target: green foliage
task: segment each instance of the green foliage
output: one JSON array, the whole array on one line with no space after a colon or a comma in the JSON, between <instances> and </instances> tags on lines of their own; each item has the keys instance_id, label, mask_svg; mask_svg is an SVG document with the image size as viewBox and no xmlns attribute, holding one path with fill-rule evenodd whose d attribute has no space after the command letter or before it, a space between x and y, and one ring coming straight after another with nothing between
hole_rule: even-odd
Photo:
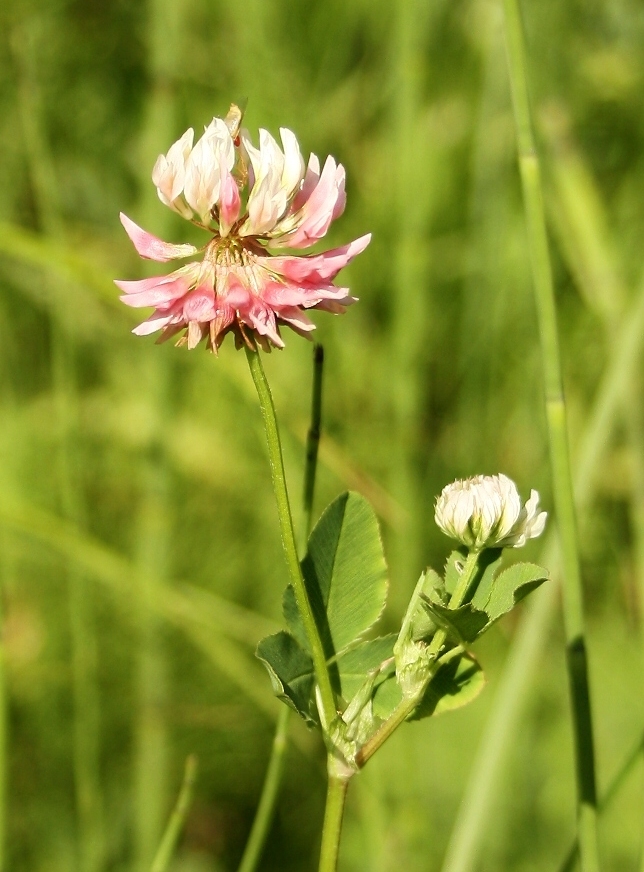
<instances>
[{"instance_id":1,"label":"green foliage","mask_svg":"<svg viewBox=\"0 0 644 872\"><path fill-rule=\"evenodd\" d=\"M472 600L473 608L480 609L488 615L490 625L514 608L517 603L547 580L549 576L548 571L542 567L532 564L524 563L517 563L497 574L488 591L477 591Z\"/></svg>"},{"instance_id":2,"label":"green foliage","mask_svg":"<svg viewBox=\"0 0 644 872\"><path fill-rule=\"evenodd\" d=\"M467 551L464 546L461 549L455 550L450 553L445 564L444 574L444 578L440 587L445 593L441 593L441 599L447 600L454 592L459 580Z\"/></svg>"},{"instance_id":3,"label":"green foliage","mask_svg":"<svg viewBox=\"0 0 644 872\"><path fill-rule=\"evenodd\" d=\"M385 606L387 593L387 571L376 515L366 499L355 493L345 493L340 496L326 509L309 538L307 553L302 562L303 575L316 620L328 659L336 657L349 645L353 644L378 620ZM308 645L300 620L291 586L286 589L283 605L285 619L291 631L305 649Z\"/></svg>"},{"instance_id":4,"label":"green foliage","mask_svg":"<svg viewBox=\"0 0 644 872\"><path fill-rule=\"evenodd\" d=\"M342 698L348 703L358 692L363 684L367 675L377 670L379 674L376 683L376 692L385 680L393 675L393 664L392 660L393 648L396 636L393 634L365 641L346 652L338 659L337 664L340 681ZM388 664L385 668L381 668L384 664Z\"/></svg>"},{"instance_id":5,"label":"green foliage","mask_svg":"<svg viewBox=\"0 0 644 872\"><path fill-rule=\"evenodd\" d=\"M382 648L381 640L364 644L345 654L347 646L355 646L363 634L377 621L385 605L387 592L387 570L376 516L368 502L357 493L345 493L335 499L323 514L309 537L307 553L302 562L303 574L315 618L336 685L337 692L348 701L356 691L349 691L357 680L358 687L365 681L368 672L380 664L374 658ZM265 639L259 645L257 655L268 669L275 693L291 705L307 720L316 720L312 661L307 653L308 645L291 586L287 586L283 600L284 617L292 634L283 632Z\"/></svg>"},{"instance_id":6,"label":"green foliage","mask_svg":"<svg viewBox=\"0 0 644 872\"><path fill-rule=\"evenodd\" d=\"M423 593L421 600L423 606L433 623L442 628L455 643L472 643L498 620L514 608L518 602L548 579L548 571L542 567L525 563L519 563L499 572L500 554L496 553L483 562L479 585L470 602L453 610ZM447 574L454 576L458 574L459 561L450 559L447 566ZM436 590L435 581L432 575L429 583L433 582L432 592Z\"/></svg>"},{"instance_id":7,"label":"green foliage","mask_svg":"<svg viewBox=\"0 0 644 872\"><path fill-rule=\"evenodd\" d=\"M307 721L314 724L318 720L312 691L314 683L313 664L310 657L290 634L281 631L279 633L264 638L257 647L256 655L265 666L269 674L273 690L277 697L287 703Z\"/></svg>"},{"instance_id":8,"label":"green foliage","mask_svg":"<svg viewBox=\"0 0 644 872\"><path fill-rule=\"evenodd\" d=\"M418 720L455 710L472 702L481 692L485 685L485 677L482 669L472 654L468 653L457 656L439 668L429 684L418 705L408 720ZM391 715L402 700L402 694L400 686L393 675L389 675L377 686L374 696L374 715L384 721Z\"/></svg>"},{"instance_id":9,"label":"green foliage","mask_svg":"<svg viewBox=\"0 0 644 872\"><path fill-rule=\"evenodd\" d=\"M419 705L414 711L410 720L415 720L443 713L450 712L469 704L480 694L485 685L485 679L483 671L474 657L470 654L465 654L447 663L440 668L429 685Z\"/></svg>"},{"instance_id":10,"label":"green foliage","mask_svg":"<svg viewBox=\"0 0 644 872\"><path fill-rule=\"evenodd\" d=\"M359 641L380 616L386 601L386 568L377 520L368 502L358 494L344 493L327 508L311 534L302 566L307 589L338 695L346 710L373 704L373 717L386 721L401 702L402 696L395 665L400 655L403 669L413 669L423 697L413 713L416 719L459 708L475 698L485 684L482 670L471 654L457 653L437 670L432 659L426 659L425 649L440 629L453 646L471 643L549 576L542 568L529 564L517 564L499 573L502 549L485 550L479 556L470 587L475 591L471 600L456 609L446 605L464 570L464 554L455 550L447 560L444 580L429 567L423 575L410 605L412 621L399 642L395 634L367 641ZM267 668L275 694L310 723L317 722L313 665L292 588L288 586L283 599L284 615L290 631L267 637L258 646L257 655ZM402 654L393 655L400 645Z\"/></svg>"},{"instance_id":11,"label":"green foliage","mask_svg":"<svg viewBox=\"0 0 644 872\"><path fill-rule=\"evenodd\" d=\"M457 644L464 643L471 643L485 630L489 623L488 615L483 611L475 610L469 603L456 609L451 609L442 605L433 603L429 600L423 600L423 606L439 627L445 631L450 639Z\"/></svg>"}]
</instances>

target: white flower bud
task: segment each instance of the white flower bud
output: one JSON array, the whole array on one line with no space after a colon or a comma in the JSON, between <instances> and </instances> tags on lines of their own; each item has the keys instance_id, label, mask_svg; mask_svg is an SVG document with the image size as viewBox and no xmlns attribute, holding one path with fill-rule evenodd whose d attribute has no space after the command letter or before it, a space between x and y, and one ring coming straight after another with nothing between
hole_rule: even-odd
<instances>
[{"instance_id":1,"label":"white flower bud","mask_svg":"<svg viewBox=\"0 0 644 872\"><path fill-rule=\"evenodd\" d=\"M458 480L446 486L436 501L435 522L445 533L473 550L480 550L484 548L521 547L530 539L539 536L544 529L547 513L539 511L539 494L533 489L529 499L523 507L514 481L502 474L491 476L480 475L464 480Z\"/></svg>"}]
</instances>

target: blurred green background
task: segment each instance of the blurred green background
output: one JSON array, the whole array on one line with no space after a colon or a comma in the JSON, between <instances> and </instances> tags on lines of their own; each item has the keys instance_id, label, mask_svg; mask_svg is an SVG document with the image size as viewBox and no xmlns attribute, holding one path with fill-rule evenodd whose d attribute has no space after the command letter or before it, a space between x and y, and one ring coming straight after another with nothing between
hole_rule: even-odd
<instances>
[{"instance_id":1,"label":"blurred green background","mask_svg":"<svg viewBox=\"0 0 644 872\"><path fill-rule=\"evenodd\" d=\"M348 209L328 235L335 245L372 230L373 244L344 274L360 302L343 317L315 316L326 352L324 431L317 494L317 511L347 486L368 496L381 519L391 571L390 607L382 625L393 629L423 565L441 565L450 545L433 524L433 500L445 483L468 474L503 471L517 481L524 496L535 486L551 511L540 367L499 3L488 0L327 0L311 5L291 0L106 0L6 0L0 13L0 575L3 626L0 677L0 856L7 872L141 872L148 869L190 751L198 754L201 772L173 872L218 872L236 869L259 795L278 707L253 651L258 638L278 625L285 572L258 408L244 357L228 338L218 358L131 336L137 313L119 304L112 278L140 278L143 269L117 219L120 209L153 232L179 243L199 238L159 203L149 177L154 161L189 125L197 129L247 96L246 126L294 129L304 153L332 154L348 168ZM523 4L558 296L573 458L583 459L581 531L601 790L639 738L644 724L642 617L644 589L644 438L640 344L644 329L641 251L644 231L644 10L639 0L526 0ZM440 868L485 725L498 707L495 692L528 622L537 627L524 696L486 804L477 802L481 840L467 870L557 870L574 832L574 777L560 613L546 604L539 624L526 608L491 632L478 651L490 681L484 694L465 710L403 728L352 784L341 853L342 872L429 872ZM324 761L316 737L294 723L285 785L261 869L314 870L324 795ZM298 517L310 389L311 345L294 334L265 363L282 423L287 469ZM643 817L640 769L634 766L600 823L601 847L608 870L637 870ZM525 557L537 560L540 543L531 543Z\"/></svg>"}]
</instances>

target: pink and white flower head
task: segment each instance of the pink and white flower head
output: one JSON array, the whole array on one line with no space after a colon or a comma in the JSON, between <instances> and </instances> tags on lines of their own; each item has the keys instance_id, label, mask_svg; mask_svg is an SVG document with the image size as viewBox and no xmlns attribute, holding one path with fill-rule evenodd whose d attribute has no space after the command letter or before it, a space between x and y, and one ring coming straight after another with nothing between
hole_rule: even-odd
<instances>
[{"instance_id":1,"label":"pink and white flower head","mask_svg":"<svg viewBox=\"0 0 644 872\"><path fill-rule=\"evenodd\" d=\"M468 479L455 481L445 487L436 501L435 522L449 536L459 541L470 549L478 551L487 548L522 547L528 540L539 536L543 531L548 514L539 510L539 493L532 489L530 497L523 507L516 486L512 480L503 474L490 476L478 475Z\"/></svg>"},{"instance_id":2,"label":"pink and white flower head","mask_svg":"<svg viewBox=\"0 0 644 872\"><path fill-rule=\"evenodd\" d=\"M287 128L280 129L281 147L267 130L260 130L259 149L254 146L245 130L240 130L242 112L233 103L226 118L214 118L195 145L191 128L155 164L152 177L162 203L209 232L212 237L202 250L190 245L172 245L146 232L123 213L119 218L141 257L162 263L203 253L202 261L191 261L166 275L135 281L117 281L123 303L133 307L154 307L154 313L132 331L143 336L161 329L160 341L185 331L178 343L193 348L205 337L209 347L216 352L226 333L233 330L238 345L258 343L266 350L284 345L279 328L285 324L304 336L316 327L306 315L306 310L316 308L339 314L355 301L347 289L332 283L338 272L367 247L370 233L340 248L309 256L275 253L281 249L308 249L325 235L332 221L343 212L345 203L345 170L329 156L321 170L317 156L311 154L306 168L295 135Z\"/></svg>"}]
</instances>

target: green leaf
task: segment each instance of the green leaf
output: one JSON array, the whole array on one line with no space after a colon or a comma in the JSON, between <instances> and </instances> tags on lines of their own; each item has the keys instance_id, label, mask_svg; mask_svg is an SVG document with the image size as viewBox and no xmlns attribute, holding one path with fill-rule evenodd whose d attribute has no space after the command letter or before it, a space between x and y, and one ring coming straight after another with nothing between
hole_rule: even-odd
<instances>
[{"instance_id":1,"label":"green leaf","mask_svg":"<svg viewBox=\"0 0 644 872\"><path fill-rule=\"evenodd\" d=\"M503 554L503 549L498 548L494 549L485 549L479 556L475 581L475 592L471 600L472 604L475 609L483 610L483 603L486 602L495 583L495 575L499 568Z\"/></svg>"},{"instance_id":2,"label":"green leaf","mask_svg":"<svg viewBox=\"0 0 644 872\"><path fill-rule=\"evenodd\" d=\"M453 641L468 643L472 642L502 616L514 608L519 601L548 578L548 571L533 564L516 564L496 575L501 556L500 549L490 549L488 559L481 564L482 574L478 587L470 603L455 609L451 609L424 596L422 602L425 609L438 626L445 630ZM454 552L448 563L447 572L458 572L458 552Z\"/></svg>"},{"instance_id":3,"label":"green leaf","mask_svg":"<svg viewBox=\"0 0 644 872\"><path fill-rule=\"evenodd\" d=\"M440 668L430 683L419 705L408 720L416 720L453 710L466 705L477 697L485 685L485 678L481 667L472 655L468 653L462 655ZM373 706L375 715L383 720L388 719L402 700L402 691L394 675L385 679L375 691Z\"/></svg>"},{"instance_id":4,"label":"green leaf","mask_svg":"<svg viewBox=\"0 0 644 872\"><path fill-rule=\"evenodd\" d=\"M448 598L443 578L431 567L427 567L424 573L424 581L422 590L425 595L429 596L435 601L446 603Z\"/></svg>"},{"instance_id":5,"label":"green leaf","mask_svg":"<svg viewBox=\"0 0 644 872\"><path fill-rule=\"evenodd\" d=\"M373 701L373 707L374 715L383 720L387 720L402 701L402 691L400 686L394 675L387 678L376 688Z\"/></svg>"},{"instance_id":6,"label":"green leaf","mask_svg":"<svg viewBox=\"0 0 644 872\"><path fill-rule=\"evenodd\" d=\"M503 615L512 610L518 602L548 579L549 575L548 570L534 564L524 563L518 563L498 574L493 583L489 597L482 607L487 614L491 624Z\"/></svg>"},{"instance_id":7,"label":"green leaf","mask_svg":"<svg viewBox=\"0 0 644 872\"><path fill-rule=\"evenodd\" d=\"M269 674L274 693L294 709L308 722L312 724L317 723L317 714L313 697L314 679L313 663L310 657L290 634L280 631L261 640L255 654L264 664Z\"/></svg>"},{"instance_id":8,"label":"green leaf","mask_svg":"<svg viewBox=\"0 0 644 872\"><path fill-rule=\"evenodd\" d=\"M422 602L424 607L434 620L436 624L444 630L452 640L460 643L464 642L468 643L474 641L481 633L488 623L488 616L485 612L473 609L470 603L456 609L452 609L423 597Z\"/></svg>"},{"instance_id":9,"label":"green leaf","mask_svg":"<svg viewBox=\"0 0 644 872\"><path fill-rule=\"evenodd\" d=\"M393 660L378 680L378 684L394 673L393 654L393 647L397 637L393 634L363 642L343 654L337 661L337 666L340 679L342 696L346 702L350 701L362 686L368 674L388 660Z\"/></svg>"},{"instance_id":10,"label":"green leaf","mask_svg":"<svg viewBox=\"0 0 644 872\"><path fill-rule=\"evenodd\" d=\"M473 701L480 693L485 685L485 676L479 664L471 654L466 653L448 663L440 668L429 685L421 702L412 715L408 720L418 720L433 715L455 710Z\"/></svg>"},{"instance_id":11,"label":"green leaf","mask_svg":"<svg viewBox=\"0 0 644 872\"><path fill-rule=\"evenodd\" d=\"M357 493L345 493L336 499L325 511L309 538L308 552L301 564L313 611L328 659L336 656L362 636L378 619L385 605L387 592L387 571L377 519L369 503ZM288 587L284 597L284 615L290 630L304 648L308 647L292 588Z\"/></svg>"},{"instance_id":12,"label":"green leaf","mask_svg":"<svg viewBox=\"0 0 644 872\"><path fill-rule=\"evenodd\" d=\"M424 607L422 597L428 596L433 602L444 603L448 598L445 589L445 583L439 574L429 566L422 575L422 590L416 604L410 623L411 640L418 642L422 639L427 639L435 633L437 628L436 622Z\"/></svg>"}]
</instances>

